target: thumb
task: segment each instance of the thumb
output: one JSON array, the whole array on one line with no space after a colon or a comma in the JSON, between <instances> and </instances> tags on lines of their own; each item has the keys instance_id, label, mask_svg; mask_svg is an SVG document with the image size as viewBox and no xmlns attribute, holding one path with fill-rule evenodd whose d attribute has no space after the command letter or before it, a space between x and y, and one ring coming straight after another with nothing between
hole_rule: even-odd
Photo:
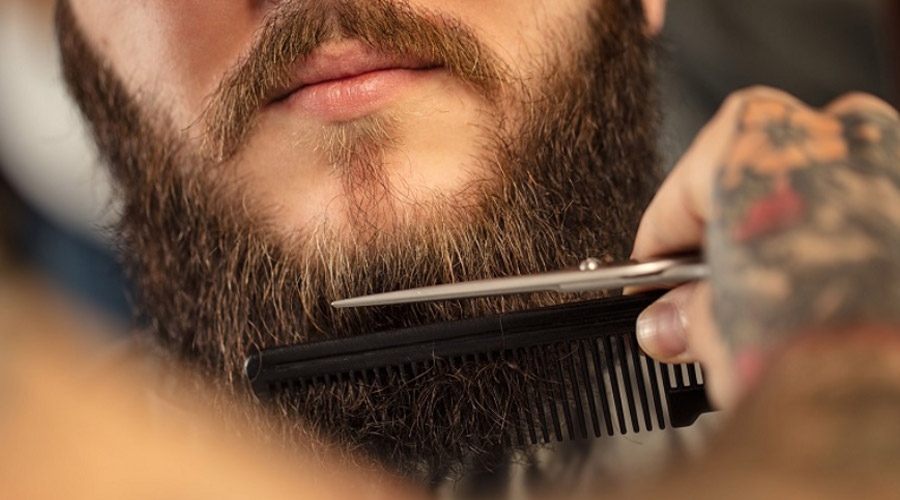
<instances>
[{"instance_id":1,"label":"thumb","mask_svg":"<svg viewBox=\"0 0 900 500\"><path fill-rule=\"evenodd\" d=\"M739 398L741 391L735 375L734 362L715 324L711 313L712 293L710 285L705 282L693 282L674 289L645 310L639 317L637 323L637 339L643 350L651 357L663 363L683 363L700 362L703 366L704 378L710 398L714 406L721 409L732 408Z\"/></svg>"},{"instance_id":2,"label":"thumb","mask_svg":"<svg viewBox=\"0 0 900 500\"><path fill-rule=\"evenodd\" d=\"M636 326L637 338L640 346L650 357L665 363L682 363L698 361L691 352L689 337L690 326L689 321L692 302L699 282L693 282L681 286L669 292L646 309L638 318Z\"/></svg>"}]
</instances>

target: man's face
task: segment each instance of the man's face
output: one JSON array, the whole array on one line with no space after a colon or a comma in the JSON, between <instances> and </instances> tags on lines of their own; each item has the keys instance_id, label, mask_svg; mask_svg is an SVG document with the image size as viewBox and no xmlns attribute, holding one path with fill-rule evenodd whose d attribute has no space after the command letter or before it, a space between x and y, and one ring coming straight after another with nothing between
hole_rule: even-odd
<instances>
[{"instance_id":1,"label":"man's face","mask_svg":"<svg viewBox=\"0 0 900 500\"><path fill-rule=\"evenodd\" d=\"M210 2L206 0L102 2L79 0L72 5L90 41L114 67L129 91L157 105L171 125L199 149L221 115L211 111L220 90L260 39L268 20L287 8L308 8L310 31L321 33L324 40L305 61L291 61L289 77L263 90L264 97L253 106L252 129L244 138L238 154L214 175L242 179L247 202L284 235L322 225L344 235L428 217L426 207L439 199L467 203L473 183L492 179L490 152L484 147L503 127L512 130L523 118L523 99L536 99L554 60L567 57L588 30L587 13L592 0L411 0L399 13L404 16L406 9L449 34L445 40L430 42L424 25L410 38L416 49L402 54L396 47L374 48L348 34L331 2L306 2L299 6L277 1ZM361 34L387 46L398 33L378 33L382 26L360 28ZM461 51L456 68L448 68L447 52ZM373 7L379 2L359 2L359 6ZM385 23L391 19L375 19L370 23ZM218 143L208 153L219 154ZM477 76L487 81L471 81Z\"/></svg>"},{"instance_id":2,"label":"man's face","mask_svg":"<svg viewBox=\"0 0 900 500\"><path fill-rule=\"evenodd\" d=\"M65 74L119 185L124 204L120 229L126 260L138 281L140 302L161 345L239 392L245 386L239 369L246 354L263 347L334 338L558 303L566 297L538 295L346 311L332 310L331 299L428 284L543 271L568 266L589 255L609 260L626 257L641 212L655 186L653 82L640 0L414 0L307 0L224 2L213 10L206 1L72 2L60 11L59 24ZM484 401L516 402L524 394L516 387L531 376L527 366L510 367L499 361L491 366L444 367L409 381L374 382L355 391L313 391L284 408L342 441L405 468L444 467L500 446L511 421Z\"/></svg>"}]
</instances>

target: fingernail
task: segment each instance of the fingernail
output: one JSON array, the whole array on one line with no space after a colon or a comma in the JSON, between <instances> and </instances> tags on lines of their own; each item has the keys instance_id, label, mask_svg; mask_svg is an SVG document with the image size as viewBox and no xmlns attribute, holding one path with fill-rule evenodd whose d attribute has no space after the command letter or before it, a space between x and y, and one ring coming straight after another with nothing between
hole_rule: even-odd
<instances>
[{"instance_id":1,"label":"fingernail","mask_svg":"<svg viewBox=\"0 0 900 500\"><path fill-rule=\"evenodd\" d=\"M639 343L646 353L652 357L666 359L673 358L685 353L688 347L686 337L686 323L684 317L678 308L671 302L662 301L649 306L637 319L637 336Z\"/></svg>"}]
</instances>

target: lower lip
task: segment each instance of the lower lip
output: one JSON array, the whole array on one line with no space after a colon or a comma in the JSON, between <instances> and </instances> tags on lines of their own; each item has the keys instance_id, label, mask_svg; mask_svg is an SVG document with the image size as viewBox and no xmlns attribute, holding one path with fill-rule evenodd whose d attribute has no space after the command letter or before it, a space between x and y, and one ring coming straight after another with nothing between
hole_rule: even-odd
<instances>
[{"instance_id":1,"label":"lower lip","mask_svg":"<svg viewBox=\"0 0 900 500\"><path fill-rule=\"evenodd\" d=\"M288 96L284 102L288 107L297 109L306 114L326 122L343 122L358 119L381 109L397 97L408 91L423 78L435 70L390 69L371 72L348 78L326 82L305 87Z\"/></svg>"}]
</instances>

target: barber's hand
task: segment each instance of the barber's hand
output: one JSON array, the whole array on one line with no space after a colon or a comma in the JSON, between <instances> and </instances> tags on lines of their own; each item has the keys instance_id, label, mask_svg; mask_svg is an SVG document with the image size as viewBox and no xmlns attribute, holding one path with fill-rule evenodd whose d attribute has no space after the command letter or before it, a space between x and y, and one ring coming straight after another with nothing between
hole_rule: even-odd
<instances>
[{"instance_id":1,"label":"barber's hand","mask_svg":"<svg viewBox=\"0 0 900 500\"><path fill-rule=\"evenodd\" d=\"M733 95L701 134L661 188L642 220L632 256L639 259L703 248L712 267L711 281L680 286L648 309L638 321L638 339L648 355L665 362L701 361L713 401L727 408L760 373L767 358L797 334L809 331L871 323L900 324L900 137L897 112L882 101L867 95L850 95L817 112L777 89L753 88Z\"/></svg>"}]
</instances>

